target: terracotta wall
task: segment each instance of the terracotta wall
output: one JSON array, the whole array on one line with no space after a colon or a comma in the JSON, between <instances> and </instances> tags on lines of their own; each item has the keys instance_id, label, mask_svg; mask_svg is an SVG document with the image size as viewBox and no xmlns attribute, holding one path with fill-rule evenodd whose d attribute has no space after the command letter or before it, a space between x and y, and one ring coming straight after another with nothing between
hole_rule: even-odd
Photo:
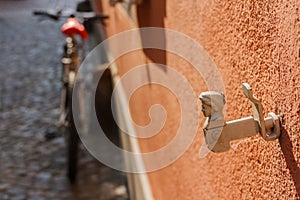
<instances>
[{"instance_id":1,"label":"terracotta wall","mask_svg":"<svg viewBox=\"0 0 300 200\"><path fill-rule=\"evenodd\" d=\"M241 94L240 86L242 82L248 82L254 89L257 96L261 98L266 112L279 110L284 113L283 123L284 131L279 141L267 142L260 138L251 142L240 144L236 150L218 155L210 155L205 160L195 161L191 159L197 152L196 146L184 157L177 163L187 176L177 183L183 187L179 193L183 198L191 193L195 200L197 196L203 199L219 198L234 199L248 199L254 198L271 199L287 199L296 197L300 191L299 161L299 138L300 130L299 119L300 113L299 83L300 79L299 50L299 33L300 29L299 18L299 1L207 1L204 5L199 1L195 4L187 2L177 1L170 2L167 14L167 27L183 32L198 40L210 54L221 72L226 89L227 101L227 115L229 120L249 115L249 103ZM177 16L186 16L181 20L172 20ZM196 179L188 174L197 174L199 178ZM186 23L190 24L190 29L184 28ZM191 160L185 163L185 159ZM191 188L187 191L183 188Z\"/></svg>"},{"instance_id":2,"label":"terracotta wall","mask_svg":"<svg viewBox=\"0 0 300 200\"><path fill-rule=\"evenodd\" d=\"M192 1L170 0L147 0L137 9L139 22L134 25L118 5L114 8L108 5L108 0L102 0L102 9L111 16L105 29L108 37L118 32L132 28L136 26L155 25L179 31L193 38L203 46L217 65L222 77L226 91L227 108L225 117L230 120L252 115L250 102L243 95L241 89L241 82L248 82L252 87L255 93L262 101L264 107L265 115L271 111L284 113L282 122L283 130L280 139L272 142L267 142L258 136L242 142L228 152L217 154L212 153L200 160L198 154L203 135L200 125L197 137L192 145L179 160L164 169L148 174L153 191L155 199L293 199L300 198L300 66L300 0L279 0L275 1L267 0L232 0L228 1L210 0L203 1L197 0ZM160 102L166 106L166 110L172 114L161 133L155 138L140 142L142 151L150 151L165 145L162 133L168 133L171 139L178 126L178 118L180 113L176 99L162 88L159 89L147 86L136 92L130 103L132 117L141 125L149 123L148 112L150 104ZM207 89L201 77L193 73L193 68L187 63L174 55L160 52L157 56L165 58L164 62L186 76L197 94ZM120 58L118 67L121 75L136 65L153 61L153 54L149 55L145 52L137 52ZM205 119L201 113L201 123ZM201 112L199 103L197 112ZM157 4L160 9L157 15ZM139 78L147 78L145 74ZM154 16L158 15L159 22Z\"/></svg>"}]
</instances>

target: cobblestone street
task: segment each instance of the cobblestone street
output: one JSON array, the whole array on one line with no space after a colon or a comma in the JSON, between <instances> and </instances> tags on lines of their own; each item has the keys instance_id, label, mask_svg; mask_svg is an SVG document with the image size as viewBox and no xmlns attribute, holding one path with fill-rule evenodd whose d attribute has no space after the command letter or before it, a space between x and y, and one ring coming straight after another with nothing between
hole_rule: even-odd
<instances>
[{"instance_id":1,"label":"cobblestone street","mask_svg":"<svg viewBox=\"0 0 300 200\"><path fill-rule=\"evenodd\" d=\"M60 60L64 36L59 32L61 22L57 23L49 20L40 21L30 13L35 8L50 8L54 9L59 1L47 0L22 0L18 1L0 0L0 111L0 200L38 200L83 199L87 200L92 199L128 199L125 184L125 175L120 172L115 171L105 166L89 155L81 144L80 148L78 178L75 184L71 185L66 176L66 147L65 140L62 134L51 140L45 140L45 132L56 130L58 125L61 78L61 71ZM60 1L65 6L75 5L75 1Z\"/></svg>"}]
</instances>

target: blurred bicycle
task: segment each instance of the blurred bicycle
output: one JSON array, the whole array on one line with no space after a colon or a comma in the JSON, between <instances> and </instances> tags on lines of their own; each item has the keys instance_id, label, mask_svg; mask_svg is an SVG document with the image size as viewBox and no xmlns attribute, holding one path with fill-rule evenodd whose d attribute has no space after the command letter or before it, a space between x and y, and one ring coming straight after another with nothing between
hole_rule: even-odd
<instances>
[{"instance_id":1,"label":"blurred bicycle","mask_svg":"<svg viewBox=\"0 0 300 200\"><path fill-rule=\"evenodd\" d=\"M67 145L67 174L71 183L76 180L78 156L78 151L79 137L74 122L72 109L73 95L73 90L77 74L80 64L84 57L83 42L88 39L87 26L92 22L97 22L97 21L106 19L109 17L101 14L100 15L93 12L81 12L57 10L54 11L48 10L33 11L34 15L44 16L55 21L62 19L66 20L61 27L61 31L66 37L63 47L63 53L61 58L62 68L62 86L60 106L60 113L59 122L60 126L64 127Z\"/></svg>"}]
</instances>

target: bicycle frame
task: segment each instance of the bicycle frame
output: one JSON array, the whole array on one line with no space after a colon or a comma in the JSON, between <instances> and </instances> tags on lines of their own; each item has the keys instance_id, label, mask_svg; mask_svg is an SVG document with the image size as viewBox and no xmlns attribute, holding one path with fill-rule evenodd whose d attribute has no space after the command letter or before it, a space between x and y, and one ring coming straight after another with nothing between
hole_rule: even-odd
<instances>
[{"instance_id":1,"label":"bicycle frame","mask_svg":"<svg viewBox=\"0 0 300 200\"><path fill-rule=\"evenodd\" d=\"M72 89L74 85L76 77L80 62L80 58L78 50L79 46L76 40L76 35L78 35L84 40L88 39L88 35L86 31L84 26L80 23L74 17L70 17L62 26L61 29L62 33L66 35L66 38L64 46L64 53L61 60L62 66L62 73L63 89L62 93L61 106L60 105L61 111L60 119L59 121L61 125L67 126L66 121L67 113L66 108L72 105L68 105L68 98L73 98L66 92L68 88Z\"/></svg>"},{"instance_id":2,"label":"bicycle frame","mask_svg":"<svg viewBox=\"0 0 300 200\"><path fill-rule=\"evenodd\" d=\"M68 126L67 119L68 110L67 112L68 103L68 98L72 98L68 95L68 88L73 88L75 82L76 76L78 70L79 62L79 58L77 50L77 43L75 37L75 36L70 35L66 37L65 43L63 47L64 52L61 60L62 66L62 80L63 86L61 94L60 115L59 124L66 127Z\"/></svg>"},{"instance_id":3,"label":"bicycle frame","mask_svg":"<svg viewBox=\"0 0 300 200\"><path fill-rule=\"evenodd\" d=\"M84 50L83 45L77 43L77 36L82 39L82 44L83 44L83 41L88 39L88 34L84 25L77 20L84 22L90 22L103 19L107 19L109 16L102 15L98 15L92 12L74 12L76 13L66 16L68 17L66 21L61 28L61 32L66 36L65 43L63 47L63 54L61 58L62 70L62 86L60 108L59 124L64 130L66 138L67 144L67 166L67 175L71 183L75 182L77 170L78 150L79 138L75 124L73 114L79 114L77 113L73 113L72 106L74 98L78 99L77 95L73 95L73 90L76 79L77 73L80 65L81 59L84 55ZM65 17L62 12L63 11L59 10L55 13L48 11L34 11L33 14L38 15L49 17L49 18L54 20L58 20ZM78 104L74 106L80 107Z\"/></svg>"},{"instance_id":4,"label":"bicycle frame","mask_svg":"<svg viewBox=\"0 0 300 200\"><path fill-rule=\"evenodd\" d=\"M77 43L74 36L67 36L66 38L66 42L64 46L64 53L63 57L61 61L63 68L63 83L69 85L69 86L73 86L75 81L75 77L77 73L79 64L80 63L80 59L79 57L77 47L78 49Z\"/></svg>"}]
</instances>

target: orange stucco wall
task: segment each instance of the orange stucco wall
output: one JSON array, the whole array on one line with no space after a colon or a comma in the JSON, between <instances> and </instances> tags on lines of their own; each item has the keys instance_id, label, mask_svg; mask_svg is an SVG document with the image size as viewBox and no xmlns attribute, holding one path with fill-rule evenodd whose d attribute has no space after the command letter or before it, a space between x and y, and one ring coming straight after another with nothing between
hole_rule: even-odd
<instances>
[{"instance_id":1,"label":"orange stucco wall","mask_svg":"<svg viewBox=\"0 0 300 200\"><path fill-rule=\"evenodd\" d=\"M199 150L203 135L200 125L197 137L194 142L181 158L171 165L161 170L148 173L155 199L293 199L300 198L300 54L300 0L269 1L241 0L220 1L216 0L197 1L163 0L145 1L138 9L138 19L140 23L135 26L155 25L179 31L193 38L203 46L217 65L223 80L226 91L227 108L226 113L226 119L231 120L251 115L250 102L244 98L240 88L242 82L248 82L252 87L255 93L262 101L266 116L268 112L280 112L284 114L282 121L283 130L280 139L272 142L267 142L258 136L239 144L236 149L220 154L210 154L202 160L198 158ZM178 127L178 119L180 112L176 99L163 88L145 86L136 92L131 99L130 106L133 119L140 125L149 123L148 110L150 104L160 102L172 116L168 118L164 128L156 137L140 141L142 151L151 151L164 145L168 140L164 139L164 134L169 133L168 139L172 138ZM181 59L171 54L158 52L158 59L185 75L197 94L207 89L200 75L196 76L192 67ZM118 5L114 7L109 6L108 1L102 1L102 10L110 15L105 29L108 37L118 32L135 27ZM135 52L118 59L118 66L120 75L139 64L150 62L155 59L155 52ZM146 74L141 74L141 78L147 78ZM205 118L200 114L202 124ZM143 11L147 12L147 16L143 16ZM200 103L197 112L201 112Z\"/></svg>"}]
</instances>

